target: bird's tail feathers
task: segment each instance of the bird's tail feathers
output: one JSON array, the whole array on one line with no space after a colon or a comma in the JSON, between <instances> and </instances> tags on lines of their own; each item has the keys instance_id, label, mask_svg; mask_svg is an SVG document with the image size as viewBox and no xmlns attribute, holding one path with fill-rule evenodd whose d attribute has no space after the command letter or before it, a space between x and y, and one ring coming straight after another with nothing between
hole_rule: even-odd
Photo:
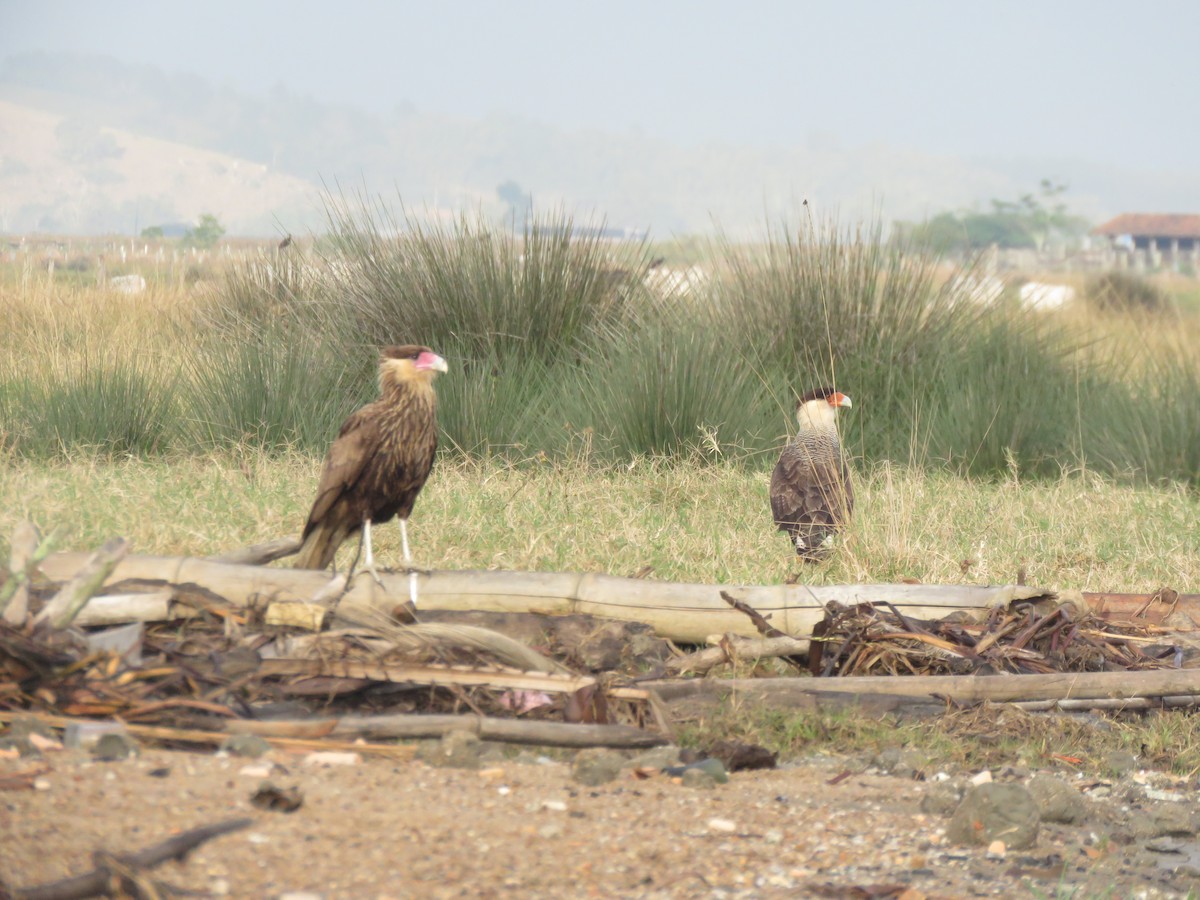
<instances>
[{"instance_id":1,"label":"bird's tail feathers","mask_svg":"<svg viewBox=\"0 0 1200 900\"><path fill-rule=\"evenodd\" d=\"M294 567L298 569L326 569L333 561L337 550L346 535L335 535L336 529L318 526L312 529L304 538L302 546L295 560Z\"/></svg>"}]
</instances>

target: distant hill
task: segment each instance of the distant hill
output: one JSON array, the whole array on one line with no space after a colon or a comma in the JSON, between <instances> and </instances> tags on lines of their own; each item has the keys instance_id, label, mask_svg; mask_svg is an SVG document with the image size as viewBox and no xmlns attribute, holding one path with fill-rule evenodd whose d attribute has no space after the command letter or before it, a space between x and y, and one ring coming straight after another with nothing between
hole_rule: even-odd
<instances>
[{"instance_id":1,"label":"distant hill","mask_svg":"<svg viewBox=\"0 0 1200 900\"><path fill-rule=\"evenodd\" d=\"M310 215L315 205L313 185L301 179L272 171L260 163L84 121L0 100L0 232L103 233L133 234L148 226L194 221L201 212L213 212L234 234L273 234L288 230L287 219Z\"/></svg>"},{"instance_id":2,"label":"distant hill","mask_svg":"<svg viewBox=\"0 0 1200 900\"><path fill-rule=\"evenodd\" d=\"M240 94L196 75L172 74L103 57L39 53L10 57L0 67L0 231L131 232L136 228L215 213L232 234L270 235L320 226L322 192L345 190L402 201L409 209L443 214L468 208L499 217L508 209L496 190L502 183L532 197L537 209L561 207L582 218L604 217L614 227L652 228L656 237L723 229L736 236L797 211L806 197L819 214L836 214L842 222L864 219L920 219L945 210L985 206L991 198L1016 199L1046 177L1071 185L1067 200L1073 211L1097 221L1127 209L1193 211L1200 208L1200 173L1120 173L1065 160L975 161L937 157L883 146L841 147L833 139L785 149L740 146L735 134L724 144L683 148L633 133L572 132L509 116L470 121L402 108L383 118L346 105L319 103L279 87L263 98Z\"/></svg>"}]
</instances>

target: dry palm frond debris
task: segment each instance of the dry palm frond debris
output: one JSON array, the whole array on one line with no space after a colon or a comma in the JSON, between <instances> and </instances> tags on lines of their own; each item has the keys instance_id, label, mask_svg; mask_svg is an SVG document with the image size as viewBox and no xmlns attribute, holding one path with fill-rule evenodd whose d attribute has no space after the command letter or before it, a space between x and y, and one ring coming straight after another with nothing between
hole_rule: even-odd
<instances>
[{"instance_id":1,"label":"dry palm frond debris","mask_svg":"<svg viewBox=\"0 0 1200 900\"><path fill-rule=\"evenodd\" d=\"M131 729L154 727L159 740L170 741L169 729L175 729L180 743L194 742L197 734L233 732L240 723L288 720L297 728L306 720L365 722L408 715L440 721L459 716L487 725L499 717L513 724L504 731L521 741L520 724L571 723L589 727L602 745L604 727L613 726L613 741L640 739L633 731L647 726L659 733L665 723L645 691L634 686L630 672L581 669L558 660L576 661L548 639L541 648L478 625L449 622L400 623L384 613L361 609L346 610L315 633L296 627L269 624L269 608L236 607L210 591L193 603L187 591L177 591L175 599L193 606L193 616L93 630L42 614L62 593L61 586L43 579L22 579L30 597L19 622L0 621L0 724L22 714L37 716L59 728L68 718L119 719ZM162 589L162 585L111 585L110 591ZM0 567L0 588L12 578ZM536 735L558 733L543 726ZM73 617L83 604L72 600Z\"/></svg>"},{"instance_id":2,"label":"dry palm frond debris","mask_svg":"<svg viewBox=\"0 0 1200 900\"><path fill-rule=\"evenodd\" d=\"M904 615L891 604L827 604L825 618L814 628L809 653L809 671L815 676L899 675L1036 674L1176 668L1189 665L1197 651L1177 643L1180 635L1150 622L1105 618L1069 602L1046 602L992 608L982 620L960 612L932 622Z\"/></svg>"}]
</instances>

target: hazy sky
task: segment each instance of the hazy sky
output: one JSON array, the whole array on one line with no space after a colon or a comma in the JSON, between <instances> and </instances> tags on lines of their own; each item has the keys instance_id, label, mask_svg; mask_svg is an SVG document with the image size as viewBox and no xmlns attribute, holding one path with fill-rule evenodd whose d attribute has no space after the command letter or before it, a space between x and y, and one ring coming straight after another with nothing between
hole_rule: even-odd
<instances>
[{"instance_id":1,"label":"hazy sky","mask_svg":"<svg viewBox=\"0 0 1200 900\"><path fill-rule=\"evenodd\" d=\"M747 145L884 144L938 154L974 157L1065 157L1153 169L1193 171L1200 160L1200 116L1194 95L1200 83L1200 1L1131 3L1126 0L937 0L804 2L607 0L603 2L504 0L497 2L345 2L211 0L195 3L131 0L0 0L0 57L31 50L102 52L124 61L201 74L216 82L259 95L282 83L295 93L387 113L400 104L461 117L513 114L573 129L634 130L686 146L711 141Z\"/></svg>"}]
</instances>

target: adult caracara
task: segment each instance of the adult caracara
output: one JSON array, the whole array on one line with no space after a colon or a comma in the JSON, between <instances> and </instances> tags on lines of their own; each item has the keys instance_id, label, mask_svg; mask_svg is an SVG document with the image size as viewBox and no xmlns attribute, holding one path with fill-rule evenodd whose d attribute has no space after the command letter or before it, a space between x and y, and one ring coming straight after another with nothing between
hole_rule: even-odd
<instances>
[{"instance_id":1,"label":"adult caracara","mask_svg":"<svg viewBox=\"0 0 1200 900\"><path fill-rule=\"evenodd\" d=\"M356 411L345 421L326 458L315 499L302 535L303 543L296 562L296 568L323 569L333 562L337 549L348 538L360 531L366 567L376 579L371 542L371 523L380 524L399 516L405 562L410 562L406 523L416 498L430 474L437 445L436 402L433 381L438 372L447 372L446 361L426 346L406 345L383 348L379 366L380 398ZM410 587L415 599L415 572Z\"/></svg>"},{"instance_id":2,"label":"adult caracara","mask_svg":"<svg viewBox=\"0 0 1200 900\"><path fill-rule=\"evenodd\" d=\"M828 552L827 543L837 529L848 520L852 510L853 498L848 466L842 452L836 426L837 408L852 406L849 397L831 387L822 387L804 394L797 403L796 413L799 429L795 438L783 451L772 475L770 489L770 500L776 526L789 535L799 556L807 562L815 562Z\"/></svg>"}]
</instances>

